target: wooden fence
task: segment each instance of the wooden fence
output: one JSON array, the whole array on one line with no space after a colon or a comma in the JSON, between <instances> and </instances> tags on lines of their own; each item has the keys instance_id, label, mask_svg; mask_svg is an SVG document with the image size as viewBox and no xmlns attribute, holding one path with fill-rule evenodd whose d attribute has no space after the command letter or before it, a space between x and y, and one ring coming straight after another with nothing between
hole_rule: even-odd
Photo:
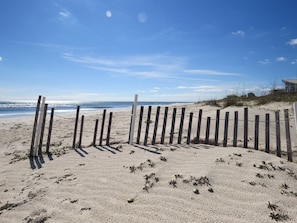
<instances>
[{"instance_id":1,"label":"wooden fence","mask_svg":"<svg viewBox=\"0 0 297 223\"><path fill-rule=\"evenodd\" d=\"M253 117L249 119L249 108L243 108L243 119L239 119L239 112L236 110L230 120L231 113L227 110L221 119L221 109L216 110L216 114L215 118L204 114L201 108L197 113L191 112L186 115L186 108L183 107L179 109L173 107L170 115L168 107L164 107L163 117L161 119L161 106L156 108L155 116L152 118L152 106L147 107L147 114L144 120L145 113L142 105L139 111L138 121L137 136L133 142L147 146L149 144L180 144L184 143L189 144L196 144L200 143L209 144L226 147L228 146L250 148L257 150L262 150L268 153L275 152L278 157L281 157L282 153L287 155L288 161L293 161L293 155L291 141L291 134L296 140L296 133L290 131L290 122L288 109L283 110L284 118L280 120L280 115L281 111L274 111L274 119L270 113L266 113L264 118L257 114ZM276 146L275 151L272 150L271 141L272 132L274 133ZM281 151L281 143L283 139L286 143L286 151ZM243 130L243 134L242 139L239 139L239 128ZM264 135L265 142L260 144L260 140L263 141L261 135ZM281 135L285 135L285 139L281 138ZM179 119L176 118L179 111ZM281 134L282 129L285 133ZM210 136L212 132L213 137ZM221 125L223 123L223 129ZM251 146L251 141L253 142Z\"/></svg>"},{"instance_id":2,"label":"wooden fence","mask_svg":"<svg viewBox=\"0 0 297 223\"><path fill-rule=\"evenodd\" d=\"M215 114L210 115L209 113L197 108L197 112L192 112L186 113L186 107L176 108L174 106L170 112L168 107L156 107L149 106L145 109L142 105L135 115L137 116L136 120L137 127L134 132L136 136L135 139L131 139L129 134L128 142L135 144L143 144L144 146L158 144L198 144L200 143L226 147L228 146L250 148L257 150L262 150L268 153L274 153L279 157L286 154L288 161L293 161L293 155L291 138L296 139L296 131L290 131L290 121L288 109L283 110L283 118L280 118L281 111L266 113L264 118L252 113L250 118L249 108L243 108L243 115L237 111L231 112L226 110L224 116L221 117L222 110L217 109ZM113 112L110 112L106 131L106 110L102 111L101 128L98 132L99 119L95 119L92 146L102 146L104 137L106 147L110 145L110 140L112 131L112 126ZM36 115L33 130L30 157L35 156L34 149L38 148L38 153L41 154L42 143L44 132L47 109L46 103L43 113L43 117L40 136L38 140L35 140L38 115ZM81 148L84 130L84 115L81 116L79 140L76 139L79 125L78 124L79 120L80 106L77 106L76 116L74 126L73 139L72 148ZM46 152L49 153L54 112L54 108L52 108L48 130L48 134L46 146ZM271 136L275 136L275 149L271 144ZM41 98L39 98L36 110L36 114L40 113L39 108ZM132 117L129 130L128 128L129 124L127 122L127 133L131 129ZM280 149L285 145L286 151ZM99 132L99 142L96 141ZM33 143L39 140L39 144ZM157 109L153 113L152 109ZM240 135L241 131L244 134Z\"/></svg>"}]
</instances>

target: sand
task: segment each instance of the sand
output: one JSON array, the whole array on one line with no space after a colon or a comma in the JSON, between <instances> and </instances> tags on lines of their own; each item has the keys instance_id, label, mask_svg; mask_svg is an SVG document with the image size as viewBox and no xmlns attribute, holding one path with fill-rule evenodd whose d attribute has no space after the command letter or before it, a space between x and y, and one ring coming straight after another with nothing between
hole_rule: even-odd
<instances>
[{"instance_id":1,"label":"sand","mask_svg":"<svg viewBox=\"0 0 297 223\"><path fill-rule=\"evenodd\" d=\"M249 106L249 140L247 149L242 148L243 132L243 107L232 107L220 110L221 116L219 138L219 146L186 143L189 113L194 112L191 139L196 137L198 110L203 108L203 119L201 133L201 140L205 138L205 124L207 115L212 118L210 136L213 142L216 112L218 108L199 104L178 105L176 124L173 144L168 143L171 124L171 115L173 107L169 108L165 144L161 146L160 139L164 109L161 108L156 144L151 146L156 107L152 107L152 114L147 147L143 145L147 115L147 107L144 111L140 144L128 145L130 116L131 109L113 112L110 146L105 146L106 130L104 133L103 146L92 146L95 119L99 118L99 126L101 126L102 113L85 113L85 121L82 144L82 148L72 149L72 144L75 114L55 115L50 151L52 155L42 154L42 157L28 159L33 127L33 117L26 117L7 119L0 119L0 141L1 145L0 158L0 222L143 222L273 222L280 220L287 222L297 222L297 166L296 161L297 141L292 105L284 103L274 103L264 106ZM294 162L287 162L283 109L289 109L291 140ZM276 146L274 115L275 110L280 110L281 124L281 141L282 157L277 157L274 153ZM271 136L270 141L272 154L264 153L265 143L264 118L266 113L271 113ZM234 111L239 111L239 120L238 147L232 147ZM254 118L256 114L260 115L259 150L254 150ZM222 147L225 111L230 112L228 139L228 147ZM177 144L179 130L181 107L187 107L181 144ZM47 132L46 128L43 144L46 144ZM96 141L99 141L100 127ZM136 131L138 124L138 119L136 119ZM109 110L106 117L108 122ZM134 136L136 142L137 131Z\"/></svg>"}]
</instances>

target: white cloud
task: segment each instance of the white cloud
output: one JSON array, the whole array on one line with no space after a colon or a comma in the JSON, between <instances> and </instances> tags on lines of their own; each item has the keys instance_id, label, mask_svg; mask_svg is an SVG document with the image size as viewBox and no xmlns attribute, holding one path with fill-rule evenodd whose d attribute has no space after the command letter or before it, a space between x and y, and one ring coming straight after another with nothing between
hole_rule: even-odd
<instances>
[{"instance_id":1,"label":"white cloud","mask_svg":"<svg viewBox=\"0 0 297 223\"><path fill-rule=\"evenodd\" d=\"M233 35L237 35L243 37L245 36L245 32L240 30L239 30L235 32L232 32Z\"/></svg>"},{"instance_id":2,"label":"white cloud","mask_svg":"<svg viewBox=\"0 0 297 223\"><path fill-rule=\"evenodd\" d=\"M294 65L297 64L297 59L295 59L295 60L290 63Z\"/></svg>"},{"instance_id":3,"label":"white cloud","mask_svg":"<svg viewBox=\"0 0 297 223\"><path fill-rule=\"evenodd\" d=\"M0 55L0 63L2 61L2 57Z\"/></svg>"},{"instance_id":4,"label":"white cloud","mask_svg":"<svg viewBox=\"0 0 297 223\"><path fill-rule=\"evenodd\" d=\"M139 22L143 23L147 21L147 14L145 12L141 12L138 14L138 18Z\"/></svg>"},{"instance_id":5,"label":"white cloud","mask_svg":"<svg viewBox=\"0 0 297 223\"><path fill-rule=\"evenodd\" d=\"M296 39L292 39L287 43L292 46L293 46L297 45L297 38Z\"/></svg>"},{"instance_id":6,"label":"white cloud","mask_svg":"<svg viewBox=\"0 0 297 223\"><path fill-rule=\"evenodd\" d=\"M228 76L241 76L241 74L236 73L224 72L212 70L196 69L192 69L194 70L184 70L185 73L197 74L202 75L211 75Z\"/></svg>"},{"instance_id":7,"label":"white cloud","mask_svg":"<svg viewBox=\"0 0 297 223\"><path fill-rule=\"evenodd\" d=\"M280 62L282 61L286 61L286 58L284 57L279 57L275 59Z\"/></svg>"},{"instance_id":8,"label":"white cloud","mask_svg":"<svg viewBox=\"0 0 297 223\"><path fill-rule=\"evenodd\" d=\"M106 10L106 17L111 18L112 16L112 12L108 10L107 12Z\"/></svg>"},{"instance_id":9,"label":"white cloud","mask_svg":"<svg viewBox=\"0 0 297 223\"><path fill-rule=\"evenodd\" d=\"M269 59L265 59L261 61L258 61L259 64L261 64L265 65L270 63Z\"/></svg>"},{"instance_id":10,"label":"white cloud","mask_svg":"<svg viewBox=\"0 0 297 223\"><path fill-rule=\"evenodd\" d=\"M64 10L59 12L60 18L65 19L65 18L69 18L71 15L71 13L69 12L70 11Z\"/></svg>"}]
</instances>

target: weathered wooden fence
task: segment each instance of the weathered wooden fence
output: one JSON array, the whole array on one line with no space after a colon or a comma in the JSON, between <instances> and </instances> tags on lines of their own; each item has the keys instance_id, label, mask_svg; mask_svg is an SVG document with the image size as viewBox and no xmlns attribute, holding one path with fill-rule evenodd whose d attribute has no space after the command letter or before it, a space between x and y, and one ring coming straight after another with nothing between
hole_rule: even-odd
<instances>
[{"instance_id":1,"label":"weathered wooden fence","mask_svg":"<svg viewBox=\"0 0 297 223\"><path fill-rule=\"evenodd\" d=\"M231 115L229 111L225 111L225 116L221 118L221 109L216 110L216 116L214 120L212 116L204 115L202 108L196 113L192 112L186 113L186 108L172 108L172 113L169 114L168 107L164 107L164 112L161 113L161 106L156 108L155 116L152 118L152 106L148 106L146 118L144 118L145 114L145 109L142 105L139 111L137 137L135 143L144 145L165 144L196 144L200 143L216 145L220 145L224 147L231 146L236 147L240 146L244 148L252 148L256 150L262 150L268 153L274 152L271 145L272 131L275 135L275 152L278 157L281 157L282 153L287 155L288 161L293 161L293 155L291 141L291 134L296 138L296 133L290 131L290 122L288 108L283 111L284 115L283 119L280 119L280 111L274 111L274 119L271 119L271 112L265 114L265 118L257 114L250 118L249 109L243 107L243 119L239 119L239 112L235 111L231 119ZM286 151L281 151L281 144L282 140L286 140ZM239 128L243 128L243 134L239 140L238 132ZM285 130L285 139L281 139L281 129ZM160 124L159 119L163 114L163 120ZM168 121L171 121L171 125L168 127ZM176 118L179 111L179 119ZM265 142L260 144L263 140L263 135ZM144 125L142 120L145 119ZM253 142L251 146L251 141Z\"/></svg>"},{"instance_id":2,"label":"weathered wooden fence","mask_svg":"<svg viewBox=\"0 0 297 223\"><path fill-rule=\"evenodd\" d=\"M197 107L196 112L191 111L187 113L185 107L170 107L171 111L166 107L140 106L136 113L136 123L138 123L135 133L136 137L135 139L129 135L128 141L137 144L143 144L144 146L158 144L198 144L200 143L226 147L228 146L248 148L258 150L262 150L268 153L274 153L279 157L286 154L288 161L293 161L293 155L291 138L296 139L296 131L290 131L290 121L288 109L283 110L283 118L280 117L281 111L267 112L264 118L257 114L250 113L248 108L243 108L243 112L235 111L233 112L225 110L224 118L220 113L224 110L217 109L215 114L210 114L208 110L205 112ZM95 119L95 126L93 131L89 129L84 130L84 125L85 115L79 116L81 106L77 106L73 135L72 148L82 148L83 132L93 133L92 146L103 146L104 140L106 146L110 146L110 142L112 126L113 112L109 113L106 131L106 109L102 111L101 126L99 130L99 119ZM41 110L40 106L41 96L39 96L37 105L30 152L30 156L35 156L41 153L47 110L47 103ZM46 152L50 154L51 137L53 125L54 111L52 107L50 117L46 147ZM131 118L130 129L127 122L126 136L131 128L132 119ZM276 139L274 146L272 146L271 140L272 136ZM76 137L79 129L79 136L78 143ZM280 148L287 146L285 151ZM99 131L99 140L97 141ZM79 119L80 121L80 130L79 127ZM243 131L238 130L243 128Z\"/></svg>"}]
</instances>

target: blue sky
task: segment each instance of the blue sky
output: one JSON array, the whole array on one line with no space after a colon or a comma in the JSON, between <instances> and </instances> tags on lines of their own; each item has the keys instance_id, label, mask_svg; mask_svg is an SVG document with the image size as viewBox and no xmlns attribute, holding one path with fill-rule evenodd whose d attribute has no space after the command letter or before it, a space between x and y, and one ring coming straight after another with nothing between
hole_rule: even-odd
<instances>
[{"instance_id":1,"label":"blue sky","mask_svg":"<svg viewBox=\"0 0 297 223\"><path fill-rule=\"evenodd\" d=\"M103 101L132 101L137 93L140 101L197 101L222 98L229 94L241 94L251 92L262 94L274 86L282 86L282 79L297 79L297 30L296 26L297 16L297 0L291 0L83 0L0 0L0 100L36 100L39 95L44 95L50 100Z\"/></svg>"}]
</instances>

